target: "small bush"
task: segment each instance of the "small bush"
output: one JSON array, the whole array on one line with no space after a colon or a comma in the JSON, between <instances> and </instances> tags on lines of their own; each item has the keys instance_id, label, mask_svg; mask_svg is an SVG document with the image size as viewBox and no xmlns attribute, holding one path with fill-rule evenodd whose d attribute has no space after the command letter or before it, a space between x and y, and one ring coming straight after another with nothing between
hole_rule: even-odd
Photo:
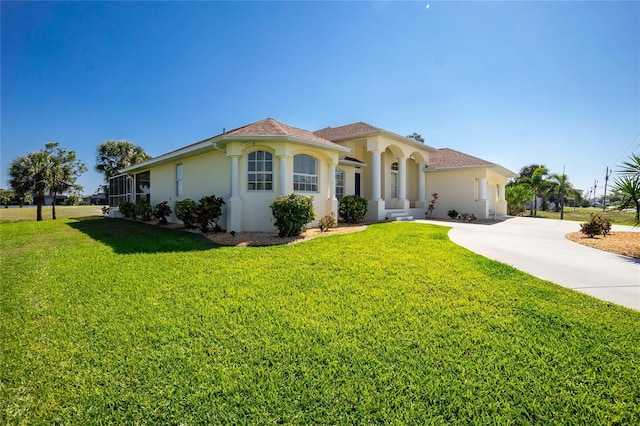
<instances>
[{"instance_id":1,"label":"small bush","mask_svg":"<svg viewBox=\"0 0 640 426\"><path fill-rule=\"evenodd\" d=\"M103 215L107 215L108 217L110 210L110 206L103 206L101 210Z\"/></svg>"},{"instance_id":2,"label":"small bush","mask_svg":"<svg viewBox=\"0 0 640 426\"><path fill-rule=\"evenodd\" d=\"M221 228L218 223L218 221L222 215L222 206L226 203L222 197L218 197L214 195L201 197L198 207L198 221L201 225L201 231L206 232L211 224L215 232L219 232Z\"/></svg>"},{"instance_id":3,"label":"small bush","mask_svg":"<svg viewBox=\"0 0 640 426\"><path fill-rule=\"evenodd\" d=\"M319 227L321 232L324 232L333 227L336 225L336 221L335 216L333 212L332 211L330 215L326 215L319 220Z\"/></svg>"},{"instance_id":4,"label":"small bush","mask_svg":"<svg viewBox=\"0 0 640 426\"><path fill-rule=\"evenodd\" d=\"M435 205L437 201L438 197L438 193L431 193L432 199L429 204L427 208L426 215L427 217L431 217L432 213L435 208Z\"/></svg>"},{"instance_id":5,"label":"small bush","mask_svg":"<svg viewBox=\"0 0 640 426\"><path fill-rule=\"evenodd\" d=\"M198 205L192 200L188 198L183 200L175 202L175 214L177 218L183 222L186 228L192 228L198 220Z\"/></svg>"},{"instance_id":6,"label":"small bush","mask_svg":"<svg viewBox=\"0 0 640 426\"><path fill-rule=\"evenodd\" d=\"M470 223L471 222L477 220L476 216L474 214L464 213L462 214L461 215L461 219Z\"/></svg>"},{"instance_id":7,"label":"small bush","mask_svg":"<svg viewBox=\"0 0 640 426\"><path fill-rule=\"evenodd\" d=\"M278 229L280 237L298 236L304 228L305 225L312 221L315 217L315 212L313 209L313 197L296 194L290 194L290 195L277 198L270 206L275 221L274 226Z\"/></svg>"},{"instance_id":8,"label":"small bush","mask_svg":"<svg viewBox=\"0 0 640 426\"><path fill-rule=\"evenodd\" d=\"M455 219L457 218L459 214L455 209L452 209L448 211L448 215L451 219Z\"/></svg>"},{"instance_id":9,"label":"small bush","mask_svg":"<svg viewBox=\"0 0 640 426\"><path fill-rule=\"evenodd\" d=\"M364 218L368 209L368 201L364 198L357 195L349 195L341 198L339 204L339 215L346 223L353 224L360 223Z\"/></svg>"},{"instance_id":10,"label":"small bush","mask_svg":"<svg viewBox=\"0 0 640 426\"><path fill-rule=\"evenodd\" d=\"M126 218L135 218L135 204L132 203L127 201L124 201L119 203L118 208L121 214Z\"/></svg>"},{"instance_id":11,"label":"small bush","mask_svg":"<svg viewBox=\"0 0 640 426\"><path fill-rule=\"evenodd\" d=\"M153 211L151 205L148 201L144 200L139 200L135 206L135 212L136 216L140 217L142 221L147 221L151 220L151 218Z\"/></svg>"},{"instance_id":12,"label":"small bush","mask_svg":"<svg viewBox=\"0 0 640 426\"><path fill-rule=\"evenodd\" d=\"M580 232L586 235L590 238L592 238L597 235L601 235L606 236L610 232L611 228L611 224L609 219L600 215L595 213L591 213L591 218L590 222L580 224Z\"/></svg>"},{"instance_id":13,"label":"small bush","mask_svg":"<svg viewBox=\"0 0 640 426\"><path fill-rule=\"evenodd\" d=\"M157 204L153 212L153 216L158 219L160 224L165 225L168 223L166 218L171 215L172 211L166 200L162 202Z\"/></svg>"}]
</instances>

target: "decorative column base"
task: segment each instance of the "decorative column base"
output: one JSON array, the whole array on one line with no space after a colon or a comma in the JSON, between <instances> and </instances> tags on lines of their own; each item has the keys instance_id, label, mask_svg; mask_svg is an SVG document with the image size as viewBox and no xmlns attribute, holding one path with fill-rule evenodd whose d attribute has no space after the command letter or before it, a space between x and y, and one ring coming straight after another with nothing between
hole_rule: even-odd
<instances>
[{"instance_id":1,"label":"decorative column base","mask_svg":"<svg viewBox=\"0 0 640 426\"><path fill-rule=\"evenodd\" d=\"M373 221L383 221L385 218L385 202L382 198L377 200L369 200L367 213L365 219Z\"/></svg>"},{"instance_id":2,"label":"decorative column base","mask_svg":"<svg viewBox=\"0 0 640 426\"><path fill-rule=\"evenodd\" d=\"M227 212L226 231L229 232L233 231L238 232L242 232L242 199L238 197L232 197L228 200L227 207Z\"/></svg>"}]
</instances>

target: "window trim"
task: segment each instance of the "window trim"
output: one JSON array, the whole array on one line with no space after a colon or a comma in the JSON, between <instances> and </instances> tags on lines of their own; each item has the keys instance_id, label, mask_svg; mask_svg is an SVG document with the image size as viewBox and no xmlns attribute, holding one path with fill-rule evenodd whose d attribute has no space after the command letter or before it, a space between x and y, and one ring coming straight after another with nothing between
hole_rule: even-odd
<instances>
[{"instance_id":1,"label":"window trim","mask_svg":"<svg viewBox=\"0 0 640 426\"><path fill-rule=\"evenodd\" d=\"M334 188L336 199L340 200L345 194L345 174L346 174L344 170L337 168L335 170L335 190ZM340 175L340 180L339 178Z\"/></svg>"},{"instance_id":2,"label":"window trim","mask_svg":"<svg viewBox=\"0 0 640 426\"><path fill-rule=\"evenodd\" d=\"M274 181L273 177L274 173L273 162L273 153L263 149L259 149L251 151L247 155L247 192L272 192L274 189ZM263 153L263 158L258 160L257 155L258 151ZM256 165L255 170L251 170L251 165L252 161ZM259 181L258 177L259 175L263 175L264 179ZM262 170L258 170L258 164L262 165ZM253 159L251 158L252 154L257 157ZM267 170L267 163L269 166L270 170ZM252 184L254 184L255 188L251 188ZM251 178L252 174L255 178ZM264 188L260 188L261 184ZM267 155L270 157L267 159Z\"/></svg>"},{"instance_id":3,"label":"window trim","mask_svg":"<svg viewBox=\"0 0 640 426\"><path fill-rule=\"evenodd\" d=\"M184 170L183 163L179 163L175 165L175 197L182 197L184 193Z\"/></svg>"},{"instance_id":4,"label":"window trim","mask_svg":"<svg viewBox=\"0 0 640 426\"><path fill-rule=\"evenodd\" d=\"M308 154L301 153L293 156L293 187L294 192L319 193L319 172L318 174L319 164L318 159ZM309 173L296 172L296 157L306 157L312 159L314 162L315 174Z\"/></svg>"}]
</instances>

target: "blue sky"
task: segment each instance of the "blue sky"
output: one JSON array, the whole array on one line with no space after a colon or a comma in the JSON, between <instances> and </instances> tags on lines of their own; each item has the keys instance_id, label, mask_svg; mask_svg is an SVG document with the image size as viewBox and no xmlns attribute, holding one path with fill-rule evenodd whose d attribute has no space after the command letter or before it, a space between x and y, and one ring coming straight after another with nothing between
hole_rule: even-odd
<instances>
[{"instance_id":1,"label":"blue sky","mask_svg":"<svg viewBox=\"0 0 640 426\"><path fill-rule=\"evenodd\" d=\"M492 161L518 172L523 165L543 163L553 172L561 173L564 166L573 185L586 190L598 179L598 194L602 191L606 166L615 167L640 148L640 2L436 2L432 1L376 2L1 2L1 186L7 187L7 166L14 157L43 148L47 141L57 141L66 149L73 149L90 169L78 181L89 195L102 183L102 177L94 171L96 146L107 139L129 139L154 156L267 117L309 130L361 121L404 135L418 131L430 146L451 148Z\"/></svg>"}]
</instances>

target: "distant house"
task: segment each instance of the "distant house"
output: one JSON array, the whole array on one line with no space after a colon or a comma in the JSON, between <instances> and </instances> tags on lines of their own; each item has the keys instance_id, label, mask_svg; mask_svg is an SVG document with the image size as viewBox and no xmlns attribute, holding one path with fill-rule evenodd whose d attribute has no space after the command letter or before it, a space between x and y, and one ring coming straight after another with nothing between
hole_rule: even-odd
<instances>
[{"instance_id":1,"label":"distant house","mask_svg":"<svg viewBox=\"0 0 640 426\"><path fill-rule=\"evenodd\" d=\"M91 205L107 205L108 203L108 199L105 193L103 192L98 192L100 193L95 193L89 196L84 199L85 203Z\"/></svg>"},{"instance_id":2,"label":"distant house","mask_svg":"<svg viewBox=\"0 0 640 426\"><path fill-rule=\"evenodd\" d=\"M473 213L480 219L493 214L506 214L504 187L508 178L516 174L500 166L460 153L462 164L451 163L456 151L440 150L392 132L361 122L338 127L329 127L313 132L293 127L268 118L183 147L122 170L122 174L110 180L109 203L113 208L123 201L149 200L154 205L167 200L172 207L176 201L190 198L196 201L206 195L222 196L226 201L223 223L228 231L270 231L274 229L269 206L275 198L294 192L313 196L316 220L333 212L337 217L338 201L344 195L357 194L369 200L367 219L377 221L414 217L423 218L432 192L439 192L439 198L434 216L445 216L448 209L454 208L461 212ZM112 216L118 215L117 209L111 208Z\"/></svg>"}]
</instances>

